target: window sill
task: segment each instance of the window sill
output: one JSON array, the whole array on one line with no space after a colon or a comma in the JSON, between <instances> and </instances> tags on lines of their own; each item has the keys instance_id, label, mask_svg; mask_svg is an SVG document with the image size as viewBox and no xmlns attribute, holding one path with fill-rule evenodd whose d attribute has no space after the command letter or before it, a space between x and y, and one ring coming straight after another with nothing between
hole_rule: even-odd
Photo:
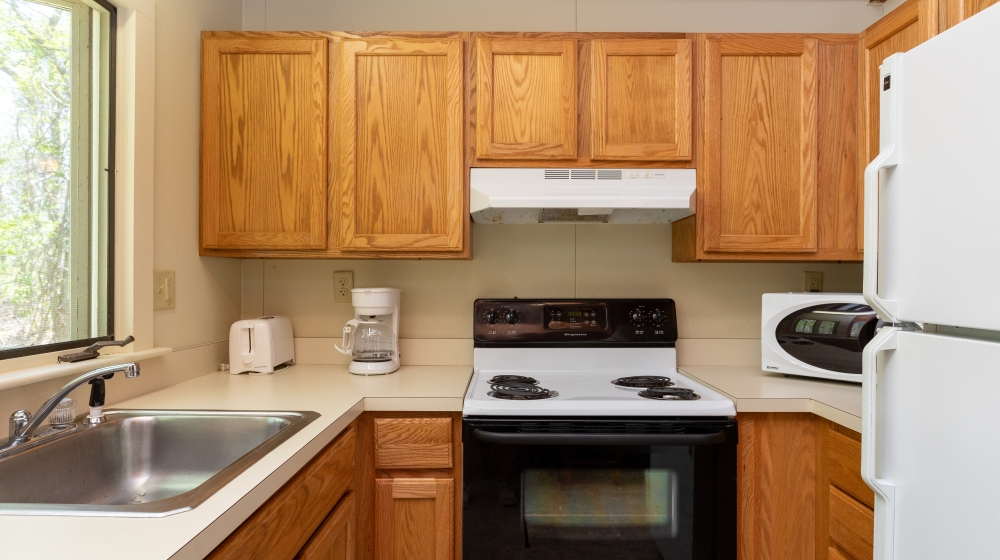
<instances>
[{"instance_id":1,"label":"window sill","mask_svg":"<svg viewBox=\"0 0 1000 560\"><path fill-rule=\"evenodd\" d=\"M173 348L162 347L126 353L107 354L95 359L73 363L63 363L53 364L0 373L0 390L16 387L76 374L88 372L94 369L105 366L150 359L170 353Z\"/></svg>"}]
</instances>

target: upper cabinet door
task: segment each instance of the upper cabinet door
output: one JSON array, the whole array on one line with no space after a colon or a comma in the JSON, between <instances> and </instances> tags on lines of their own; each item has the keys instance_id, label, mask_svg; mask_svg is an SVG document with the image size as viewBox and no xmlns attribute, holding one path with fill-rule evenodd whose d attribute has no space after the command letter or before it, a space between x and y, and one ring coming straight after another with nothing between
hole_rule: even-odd
<instances>
[{"instance_id":1,"label":"upper cabinet door","mask_svg":"<svg viewBox=\"0 0 1000 560\"><path fill-rule=\"evenodd\" d=\"M476 156L481 159L575 159L577 154L577 41L524 38L478 38L477 42Z\"/></svg>"},{"instance_id":2,"label":"upper cabinet door","mask_svg":"<svg viewBox=\"0 0 1000 560\"><path fill-rule=\"evenodd\" d=\"M341 121L340 125L341 229L344 250L408 251L461 251L464 220L467 213L463 176L463 102L462 42L458 39L382 39L344 40L341 52Z\"/></svg>"},{"instance_id":3,"label":"upper cabinet door","mask_svg":"<svg viewBox=\"0 0 1000 560\"><path fill-rule=\"evenodd\" d=\"M737 252L815 252L817 247L817 39L807 38L745 35L741 36L710 36L706 42L705 65L706 138L700 173L704 196L700 209L704 214L705 250Z\"/></svg>"},{"instance_id":4,"label":"upper cabinet door","mask_svg":"<svg viewBox=\"0 0 1000 560\"><path fill-rule=\"evenodd\" d=\"M685 39L675 40L596 40L592 42L593 70L591 105L592 127L592 160L622 160L661 161L690 160L692 155L692 71L691 42Z\"/></svg>"},{"instance_id":5,"label":"upper cabinet door","mask_svg":"<svg viewBox=\"0 0 1000 560\"><path fill-rule=\"evenodd\" d=\"M286 37L259 37L249 38L204 36L202 58L201 171L201 241L202 249L322 249L326 247L327 190L326 159L327 86L327 40L320 38Z\"/></svg>"}]
</instances>

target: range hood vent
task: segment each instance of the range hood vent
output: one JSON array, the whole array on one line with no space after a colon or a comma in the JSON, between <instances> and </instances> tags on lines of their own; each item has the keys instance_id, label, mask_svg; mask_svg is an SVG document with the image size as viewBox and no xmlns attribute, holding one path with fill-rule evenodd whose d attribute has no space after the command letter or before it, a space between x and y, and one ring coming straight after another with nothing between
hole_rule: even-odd
<instances>
[{"instance_id":1,"label":"range hood vent","mask_svg":"<svg viewBox=\"0 0 1000 560\"><path fill-rule=\"evenodd\" d=\"M610 223L614 224L667 223L694 214L695 208L696 173L694 169L610 169L578 168L574 169L514 168L472 168L470 180L471 191L470 210L473 220L478 223L500 224L553 223Z\"/></svg>"}]
</instances>

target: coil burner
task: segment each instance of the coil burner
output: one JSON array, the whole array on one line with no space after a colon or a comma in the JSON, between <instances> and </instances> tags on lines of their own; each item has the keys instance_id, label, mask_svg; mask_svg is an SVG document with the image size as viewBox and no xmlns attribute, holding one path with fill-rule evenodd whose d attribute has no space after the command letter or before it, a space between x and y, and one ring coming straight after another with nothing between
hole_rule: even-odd
<instances>
[{"instance_id":1,"label":"coil burner","mask_svg":"<svg viewBox=\"0 0 1000 560\"><path fill-rule=\"evenodd\" d=\"M702 398L696 393L692 389L672 387L664 388L652 388L646 389L638 393L641 397L649 399L664 400L696 400Z\"/></svg>"},{"instance_id":2,"label":"coil burner","mask_svg":"<svg viewBox=\"0 0 1000 560\"><path fill-rule=\"evenodd\" d=\"M510 382L512 383L505 383L491 384L491 391L487 393L490 397L508 400L536 400L552 398L558 395L557 392L542 388L532 384Z\"/></svg>"},{"instance_id":3,"label":"coil burner","mask_svg":"<svg viewBox=\"0 0 1000 560\"><path fill-rule=\"evenodd\" d=\"M645 389L652 388L665 388L675 385L669 377L659 376L631 376L616 379L611 382L613 385L628 388L641 388Z\"/></svg>"}]
</instances>

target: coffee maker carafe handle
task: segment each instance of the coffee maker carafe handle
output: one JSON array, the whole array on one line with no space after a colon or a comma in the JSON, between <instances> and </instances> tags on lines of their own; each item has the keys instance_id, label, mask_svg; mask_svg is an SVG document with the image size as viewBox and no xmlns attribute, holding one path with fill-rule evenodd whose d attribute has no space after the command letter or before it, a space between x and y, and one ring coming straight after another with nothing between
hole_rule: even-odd
<instances>
[{"instance_id":1,"label":"coffee maker carafe handle","mask_svg":"<svg viewBox=\"0 0 1000 560\"><path fill-rule=\"evenodd\" d=\"M353 351L353 334L354 330L359 324L358 320L352 319L347 322L343 328L343 336L342 343L343 347L337 346L335 343L335 349L346 355L352 355Z\"/></svg>"}]
</instances>

